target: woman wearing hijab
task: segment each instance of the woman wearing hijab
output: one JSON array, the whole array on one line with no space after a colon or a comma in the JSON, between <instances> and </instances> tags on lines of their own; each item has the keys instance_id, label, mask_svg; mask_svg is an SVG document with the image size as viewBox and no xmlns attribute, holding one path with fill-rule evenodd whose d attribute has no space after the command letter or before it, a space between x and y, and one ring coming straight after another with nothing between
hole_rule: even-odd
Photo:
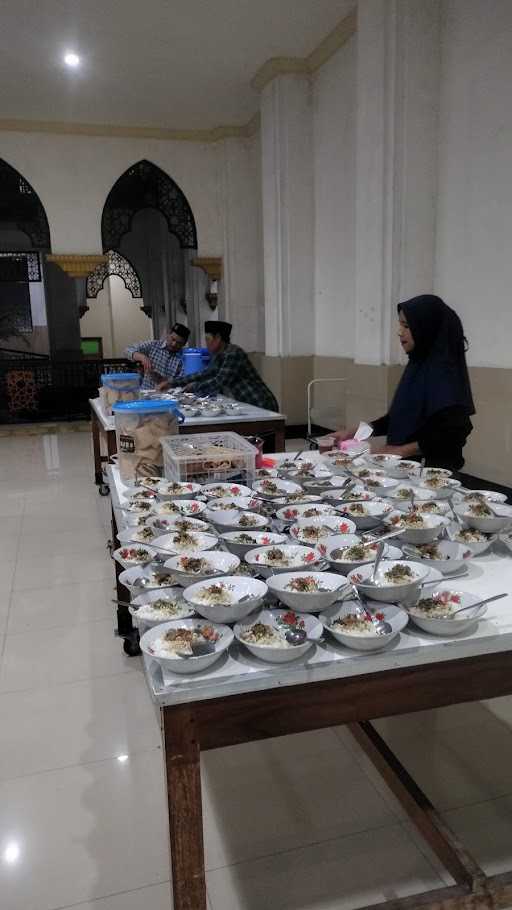
<instances>
[{"instance_id":1,"label":"woman wearing hijab","mask_svg":"<svg viewBox=\"0 0 512 910\"><path fill-rule=\"evenodd\" d=\"M458 470L464 465L462 450L472 429L470 417L475 411L465 356L466 343L462 325L458 315L437 296L421 295L398 305L399 328L398 333L401 345L409 359L387 414L371 423L376 436L387 435L387 445L379 448L379 452L399 455L403 458L424 457L427 465ZM340 440L352 438L356 430L340 430L335 435Z\"/></svg>"}]
</instances>

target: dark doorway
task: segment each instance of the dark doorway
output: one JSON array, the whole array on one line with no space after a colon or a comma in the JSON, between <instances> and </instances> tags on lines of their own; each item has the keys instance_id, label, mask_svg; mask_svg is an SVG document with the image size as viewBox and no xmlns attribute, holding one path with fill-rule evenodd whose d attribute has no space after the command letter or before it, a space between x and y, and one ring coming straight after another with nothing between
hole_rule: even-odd
<instances>
[{"instance_id":1,"label":"dark doorway","mask_svg":"<svg viewBox=\"0 0 512 910\"><path fill-rule=\"evenodd\" d=\"M117 180L108 195L102 214L102 239L104 251L113 250L120 252L132 263L140 279L145 312L152 315L154 337L159 338L166 326L176 321L188 324L195 336L199 324L198 285L197 270L192 267L191 261L197 254L197 231L191 207L182 191L169 175L147 160L142 160L131 167Z\"/></svg>"}]
</instances>

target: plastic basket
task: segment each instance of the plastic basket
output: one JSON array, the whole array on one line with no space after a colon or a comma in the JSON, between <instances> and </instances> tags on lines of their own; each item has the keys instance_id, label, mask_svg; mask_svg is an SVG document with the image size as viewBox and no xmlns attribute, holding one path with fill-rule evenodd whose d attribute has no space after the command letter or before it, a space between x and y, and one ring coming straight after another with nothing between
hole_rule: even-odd
<instances>
[{"instance_id":1,"label":"plastic basket","mask_svg":"<svg viewBox=\"0 0 512 910\"><path fill-rule=\"evenodd\" d=\"M255 462L258 450L239 434L232 432L213 433L195 434L166 437L161 440L164 464L164 476L171 481L190 481L202 483L234 480L249 485L255 480Z\"/></svg>"}]
</instances>

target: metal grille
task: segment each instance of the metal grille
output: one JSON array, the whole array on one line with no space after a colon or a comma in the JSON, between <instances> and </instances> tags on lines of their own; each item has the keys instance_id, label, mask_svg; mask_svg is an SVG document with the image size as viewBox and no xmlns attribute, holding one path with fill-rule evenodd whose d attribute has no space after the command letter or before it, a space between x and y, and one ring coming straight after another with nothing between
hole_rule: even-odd
<instances>
[{"instance_id":1,"label":"metal grille","mask_svg":"<svg viewBox=\"0 0 512 910\"><path fill-rule=\"evenodd\" d=\"M0 159L0 222L22 231L28 235L34 248L40 250L50 250L50 234L48 222L44 208L37 194L26 180L4 160Z\"/></svg>"},{"instance_id":2,"label":"metal grille","mask_svg":"<svg viewBox=\"0 0 512 910\"><path fill-rule=\"evenodd\" d=\"M40 258L37 252L14 251L12 252L0 252L0 274L6 274L4 268L9 268L9 266L5 266L5 260L25 260L27 267L27 280L30 282L41 282L41 277ZM17 279L5 279L0 280L19 280Z\"/></svg>"},{"instance_id":3,"label":"metal grille","mask_svg":"<svg viewBox=\"0 0 512 910\"><path fill-rule=\"evenodd\" d=\"M186 249L197 249L197 236L195 222L189 203L180 188L165 172L147 160L142 160L125 172L114 185L107 198L102 215L102 237L104 250L118 250L123 235L129 232L134 215L143 209L154 208L163 214L167 221L169 232L178 238L181 248Z\"/></svg>"},{"instance_id":4,"label":"metal grille","mask_svg":"<svg viewBox=\"0 0 512 910\"><path fill-rule=\"evenodd\" d=\"M87 280L87 298L96 298L103 286L106 278L110 276L118 276L122 279L126 287L130 292L133 298L142 298L142 293L140 280L135 269L131 264L123 255L116 251L111 250L107 252L108 261L99 265L89 276Z\"/></svg>"}]
</instances>

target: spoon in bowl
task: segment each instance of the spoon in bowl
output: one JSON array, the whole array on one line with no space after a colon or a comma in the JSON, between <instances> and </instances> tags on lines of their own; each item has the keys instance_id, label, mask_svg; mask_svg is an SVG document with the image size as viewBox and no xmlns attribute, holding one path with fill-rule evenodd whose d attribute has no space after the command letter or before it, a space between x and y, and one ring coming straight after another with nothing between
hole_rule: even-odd
<instances>
[{"instance_id":1,"label":"spoon in bowl","mask_svg":"<svg viewBox=\"0 0 512 910\"><path fill-rule=\"evenodd\" d=\"M365 617L370 621L377 635L382 635L389 634L393 631L390 623L384 620L377 620L371 613L366 606L356 585L353 583L352 588L353 597L356 601L357 606L360 611L364 613Z\"/></svg>"}]
</instances>

